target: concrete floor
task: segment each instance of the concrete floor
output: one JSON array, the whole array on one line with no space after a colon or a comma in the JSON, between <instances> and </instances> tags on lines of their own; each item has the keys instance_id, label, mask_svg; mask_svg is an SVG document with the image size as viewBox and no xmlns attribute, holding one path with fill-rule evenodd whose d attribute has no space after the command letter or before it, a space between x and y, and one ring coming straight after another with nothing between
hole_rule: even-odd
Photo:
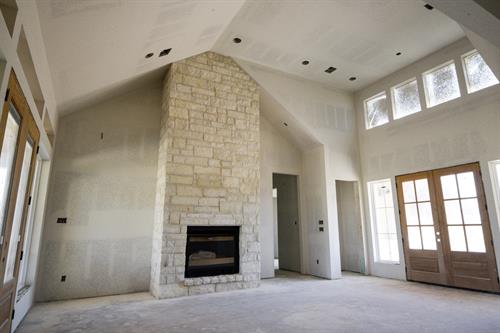
<instances>
[{"instance_id":1,"label":"concrete floor","mask_svg":"<svg viewBox=\"0 0 500 333\"><path fill-rule=\"evenodd\" d=\"M329 281L283 272L278 278L262 281L261 288L157 301L146 293L39 304L33 308L18 329L17 333L40 332L58 333L62 332L151 333L163 332L174 333L212 332L223 333L243 332L247 333L344 332L500 332L500 296L491 294L349 274L341 280Z\"/></svg>"}]
</instances>

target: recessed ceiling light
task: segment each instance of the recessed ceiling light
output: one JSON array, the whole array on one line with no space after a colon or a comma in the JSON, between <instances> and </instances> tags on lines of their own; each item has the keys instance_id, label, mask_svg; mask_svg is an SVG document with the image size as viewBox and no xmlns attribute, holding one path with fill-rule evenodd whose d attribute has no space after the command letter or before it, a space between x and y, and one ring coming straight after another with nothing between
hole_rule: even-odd
<instances>
[{"instance_id":1,"label":"recessed ceiling light","mask_svg":"<svg viewBox=\"0 0 500 333\"><path fill-rule=\"evenodd\" d=\"M159 57L162 57L169 54L172 49L170 48L162 50L159 54Z\"/></svg>"},{"instance_id":2,"label":"recessed ceiling light","mask_svg":"<svg viewBox=\"0 0 500 333\"><path fill-rule=\"evenodd\" d=\"M152 56L155 54L151 52L147 54L146 54L145 58L147 59L152 57Z\"/></svg>"},{"instance_id":3,"label":"recessed ceiling light","mask_svg":"<svg viewBox=\"0 0 500 333\"><path fill-rule=\"evenodd\" d=\"M433 10L435 8L433 6L429 4L425 4L424 7L429 10Z\"/></svg>"},{"instance_id":4,"label":"recessed ceiling light","mask_svg":"<svg viewBox=\"0 0 500 333\"><path fill-rule=\"evenodd\" d=\"M330 74L336 70L336 68L334 67L330 67L326 69L325 72L329 74Z\"/></svg>"},{"instance_id":5,"label":"recessed ceiling light","mask_svg":"<svg viewBox=\"0 0 500 333\"><path fill-rule=\"evenodd\" d=\"M358 78L354 77L350 77L349 79L350 81L354 81Z\"/></svg>"},{"instance_id":6,"label":"recessed ceiling light","mask_svg":"<svg viewBox=\"0 0 500 333\"><path fill-rule=\"evenodd\" d=\"M399 56L403 54L401 52L397 52L396 55L397 56Z\"/></svg>"},{"instance_id":7,"label":"recessed ceiling light","mask_svg":"<svg viewBox=\"0 0 500 333\"><path fill-rule=\"evenodd\" d=\"M286 127L289 125L285 122L283 122L283 125Z\"/></svg>"},{"instance_id":8,"label":"recessed ceiling light","mask_svg":"<svg viewBox=\"0 0 500 333\"><path fill-rule=\"evenodd\" d=\"M235 37L234 39L233 37L233 42L237 44L241 43L242 42L241 38Z\"/></svg>"},{"instance_id":9,"label":"recessed ceiling light","mask_svg":"<svg viewBox=\"0 0 500 333\"><path fill-rule=\"evenodd\" d=\"M308 60L304 60L303 62L302 60L302 65L308 65L310 62Z\"/></svg>"}]
</instances>

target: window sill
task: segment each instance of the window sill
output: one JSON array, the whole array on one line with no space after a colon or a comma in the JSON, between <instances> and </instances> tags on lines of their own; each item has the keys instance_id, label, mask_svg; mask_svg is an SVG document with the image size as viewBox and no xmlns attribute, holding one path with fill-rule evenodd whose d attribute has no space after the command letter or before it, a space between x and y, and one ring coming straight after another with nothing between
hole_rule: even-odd
<instances>
[{"instance_id":1,"label":"window sill","mask_svg":"<svg viewBox=\"0 0 500 333\"><path fill-rule=\"evenodd\" d=\"M392 265L400 265L400 262L390 261L374 261L375 264L379 264Z\"/></svg>"}]
</instances>

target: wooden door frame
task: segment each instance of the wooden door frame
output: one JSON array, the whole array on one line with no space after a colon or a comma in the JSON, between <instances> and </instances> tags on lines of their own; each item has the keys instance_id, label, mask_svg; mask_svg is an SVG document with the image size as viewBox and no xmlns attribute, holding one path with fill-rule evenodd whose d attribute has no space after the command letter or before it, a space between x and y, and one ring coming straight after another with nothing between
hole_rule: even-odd
<instances>
[{"instance_id":1,"label":"wooden door frame","mask_svg":"<svg viewBox=\"0 0 500 333\"><path fill-rule=\"evenodd\" d=\"M20 262L20 254L23 248L25 230L29 199L31 194L33 177L34 173L40 133L15 74L12 69L10 76L0 122L0 155L2 147L5 133L5 128L10 106L12 104L20 116L18 136L16 147L8 197L8 201L6 207L5 219L3 225L3 230L0 230L4 237L3 242L0 248L0 304L10 296L10 313L13 309L16 301L16 288ZM30 161L30 165L26 187L26 191L23 203L19 233L19 239L15 255L14 263L13 278L5 284L4 281L6 270L8 252L20 182L20 177L23 164L26 144L30 138L32 141L33 149ZM0 324L0 332L9 332L13 316L9 313L8 319ZM0 312L4 313L5 309L0 309Z\"/></svg>"}]
</instances>

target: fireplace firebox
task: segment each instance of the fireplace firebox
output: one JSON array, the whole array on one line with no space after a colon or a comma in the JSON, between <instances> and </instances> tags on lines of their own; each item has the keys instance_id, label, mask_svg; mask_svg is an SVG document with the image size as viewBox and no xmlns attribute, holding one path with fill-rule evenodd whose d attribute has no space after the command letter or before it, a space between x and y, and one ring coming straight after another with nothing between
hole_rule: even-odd
<instances>
[{"instance_id":1,"label":"fireplace firebox","mask_svg":"<svg viewBox=\"0 0 500 333\"><path fill-rule=\"evenodd\" d=\"M210 276L230 274L235 274L239 273L239 226L187 226L187 233L186 255L185 270L185 277L188 278Z\"/></svg>"}]
</instances>

